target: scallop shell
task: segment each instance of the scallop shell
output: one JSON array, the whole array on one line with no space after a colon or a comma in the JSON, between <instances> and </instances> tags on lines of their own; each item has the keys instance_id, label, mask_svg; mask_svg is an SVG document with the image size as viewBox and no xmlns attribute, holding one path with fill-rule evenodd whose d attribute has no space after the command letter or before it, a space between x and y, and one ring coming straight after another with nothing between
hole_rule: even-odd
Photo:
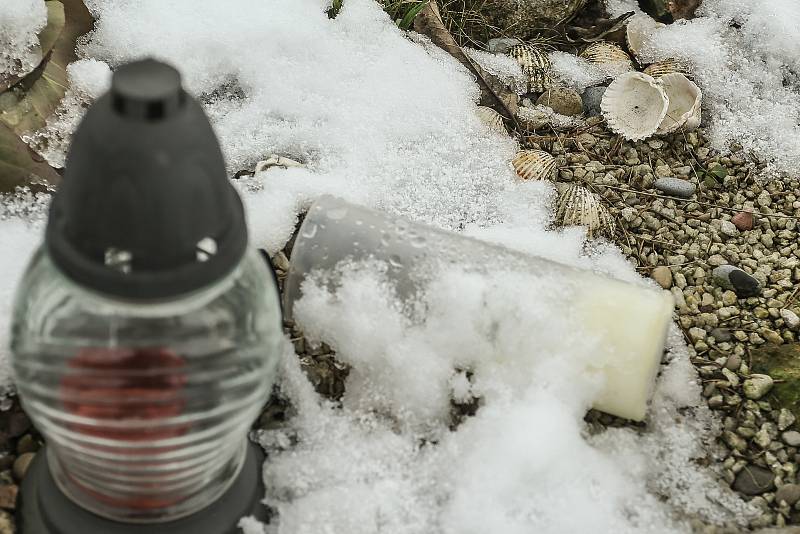
<instances>
[{"instance_id":1,"label":"scallop shell","mask_svg":"<svg viewBox=\"0 0 800 534\"><path fill-rule=\"evenodd\" d=\"M615 43L606 41L599 41L591 44L581 52L580 56L592 63L599 64L615 63L620 64L625 64L629 67L628 70L633 70L633 66L631 58L625 50Z\"/></svg>"},{"instance_id":2,"label":"scallop shell","mask_svg":"<svg viewBox=\"0 0 800 534\"><path fill-rule=\"evenodd\" d=\"M517 153L512 162L512 164L518 176L524 180L548 180L554 178L557 166L555 158L547 152L540 150L524 150Z\"/></svg>"},{"instance_id":3,"label":"scallop shell","mask_svg":"<svg viewBox=\"0 0 800 534\"><path fill-rule=\"evenodd\" d=\"M666 60L654 63L646 67L643 72L655 78L659 78L664 75L674 73L678 73L686 75L688 78L689 72L688 67L683 63L674 59L668 59Z\"/></svg>"},{"instance_id":4,"label":"scallop shell","mask_svg":"<svg viewBox=\"0 0 800 534\"><path fill-rule=\"evenodd\" d=\"M701 109L702 93L698 86L681 73L672 73L664 75L658 80L667 95L669 103L667 112L658 129L658 133L663 134L678 131L689 131L698 128L701 123Z\"/></svg>"},{"instance_id":5,"label":"scallop shell","mask_svg":"<svg viewBox=\"0 0 800 534\"><path fill-rule=\"evenodd\" d=\"M628 72L617 77L609 86L603 96L601 103L601 111L611 130L621 135L626 139L634 141L644 139L656 133L664 118L669 107L669 101L666 93L662 85L649 75L638 72Z\"/></svg>"},{"instance_id":6,"label":"scallop shell","mask_svg":"<svg viewBox=\"0 0 800 534\"><path fill-rule=\"evenodd\" d=\"M626 29L626 39L630 52L636 56L639 60L645 44L653 32L658 29L666 25L659 22L648 15L642 13L629 18Z\"/></svg>"},{"instance_id":7,"label":"scallop shell","mask_svg":"<svg viewBox=\"0 0 800 534\"><path fill-rule=\"evenodd\" d=\"M493 109L485 106L477 106L476 114L480 120L492 129L505 134L507 131L505 127L503 116Z\"/></svg>"},{"instance_id":8,"label":"scallop shell","mask_svg":"<svg viewBox=\"0 0 800 534\"><path fill-rule=\"evenodd\" d=\"M526 44L521 44L510 47L507 54L512 58L517 60L521 67L534 67L543 70L547 70L551 68L551 63L546 53L541 48Z\"/></svg>"},{"instance_id":9,"label":"scallop shell","mask_svg":"<svg viewBox=\"0 0 800 534\"><path fill-rule=\"evenodd\" d=\"M543 92L552 85L548 72L551 67L551 63L548 57L544 51L534 46L525 44L521 44L510 47L508 55L519 63L528 81L528 92Z\"/></svg>"},{"instance_id":10,"label":"scallop shell","mask_svg":"<svg viewBox=\"0 0 800 534\"><path fill-rule=\"evenodd\" d=\"M577 184L572 184L559 195L556 214L556 221L563 226L573 226L578 225L587 227L587 233L589 238L600 236L612 237L615 232L615 223L608 210L602 202L599 196L593 193L584 187Z\"/></svg>"}]
</instances>

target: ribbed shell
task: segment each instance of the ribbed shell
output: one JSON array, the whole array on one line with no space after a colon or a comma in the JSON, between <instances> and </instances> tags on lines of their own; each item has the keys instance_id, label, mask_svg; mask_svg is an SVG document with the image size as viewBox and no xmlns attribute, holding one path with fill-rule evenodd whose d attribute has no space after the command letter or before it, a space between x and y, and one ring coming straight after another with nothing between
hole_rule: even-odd
<instances>
[{"instance_id":1,"label":"ribbed shell","mask_svg":"<svg viewBox=\"0 0 800 534\"><path fill-rule=\"evenodd\" d=\"M649 75L638 72L627 72L617 77L608 87L603 96L601 103L601 111L610 129L628 140L637 141L651 136L657 131L668 111L669 101L662 85Z\"/></svg>"},{"instance_id":2,"label":"ribbed shell","mask_svg":"<svg viewBox=\"0 0 800 534\"><path fill-rule=\"evenodd\" d=\"M585 226L589 238L601 236L612 237L615 232L614 220L598 196L587 189L577 184L572 184L559 196L556 215L556 222L564 226Z\"/></svg>"},{"instance_id":3,"label":"ribbed shell","mask_svg":"<svg viewBox=\"0 0 800 534\"><path fill-rule=\"evenodd\" d=\"M485 106L477 106L476 114L482 122L491 128L502 133L507 133L502 115L493 109Z\"/></svg>"},{"instance_id":4,"label":"ribbed shell","mask_svg":"<svg viewBox=\"0 0 800 534\"><path fill-rule=\"evenodd\" d=\"M512 46L507 53L511 58L516 59L528 80L528 92L543 92L552 85L550 76L548 71L551 67L550 60L544 51L534 46L525 44Z\"/></svg>"},{"instance_id":5,"label":"ribbed shell","mask_svg":"<svg viewBox=\"0 0 800 534\"><path fill-rule=\"evenodd\" d=\"M591 44L581 52L580 56L592 63L598 64L613 63L625 63L630 66L629 70L633 70L633 65L631 61L631 57L618 45L614 43L606 41L599 41Z\"/></svg>"},{"instance_id":6,"label":"ribbed shell","mask_svg":"<svg viewBox=\"0 0 800 534\"><path fill-rule=\"evenodd\" d=\"M687 66L676 59L668 59L666 60L654 63L646 67L643 72L655 78L659 78L667 74L678 73L688 76L689 74Z\"/></svg>"},{"instance_id":7,"label":"ribbed shell","mask_svg":"<svg viewBox=\"0 0 800 534\"><path fill-rule=\"evenodd\" d=\"M512 163L518 176L524 180L549 180L554 178L557 166L555 158L547 152L540 150L524 150L517 153Z\"/></svg>"}]
</instances>

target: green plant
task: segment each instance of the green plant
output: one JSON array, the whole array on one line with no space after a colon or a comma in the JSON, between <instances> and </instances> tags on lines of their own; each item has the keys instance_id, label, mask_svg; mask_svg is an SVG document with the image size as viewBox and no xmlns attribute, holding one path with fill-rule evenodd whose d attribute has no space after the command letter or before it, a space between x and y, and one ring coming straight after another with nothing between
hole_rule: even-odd
<instances>
[{"instance_id":1,"label":"green plant","mask_svg":"<svg viewBox=\"0 0 800 534\"><path fill-rule=\"evenodd\" d=\"M411 29L414 19L427 4L429 0L380 0L384 9L392 18L401 29L406 30Z\"/></svg>"}]
</instances>

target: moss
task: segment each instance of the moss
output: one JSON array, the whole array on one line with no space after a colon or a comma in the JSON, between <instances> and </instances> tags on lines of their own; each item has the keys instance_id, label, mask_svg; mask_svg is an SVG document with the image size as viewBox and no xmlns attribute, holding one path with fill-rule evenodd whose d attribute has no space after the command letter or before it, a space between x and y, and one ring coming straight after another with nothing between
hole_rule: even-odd
<instances>
[{"instance_id":1,"label":"moss","mask_svg":"<svg viewBox=\"0 0 800 534\"><path fill-rule=\"evenodd\" d=\"M751 352L751 368L753 372L770 375L776 382L770 394L771 405L776 408L785 408L791 411L800 421L800 343L780 345L766 345Z\"/></svg>"}]
</instances>

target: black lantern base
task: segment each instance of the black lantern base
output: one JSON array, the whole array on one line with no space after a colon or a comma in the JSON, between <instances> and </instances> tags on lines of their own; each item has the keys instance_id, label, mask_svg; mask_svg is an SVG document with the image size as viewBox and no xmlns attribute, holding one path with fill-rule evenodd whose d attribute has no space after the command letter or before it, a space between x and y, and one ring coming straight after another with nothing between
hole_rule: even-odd
<instances>
[{"instance_id":1,"label":"black lantern base","mask_svg":"<svg viewBox=\"0 0 800 534\"><path fill-rule=\"evenodd\" d=\"M18 504L18 531L22 534L148 534L155 532L174 534L238 534L242 531L236 526L242 516L252 516L263 521L268 520L268 509L260 503L265 494L262 478L263 451L256 444L248 443L247 457L240 473L232 485L217 501L195 514L171 522L152 524L133 524L116 522L96 515L81 508L64 495L55 483L46 460L46 449L41 449L31 464L22 484Z\"/></svg>"}]
</instances>

